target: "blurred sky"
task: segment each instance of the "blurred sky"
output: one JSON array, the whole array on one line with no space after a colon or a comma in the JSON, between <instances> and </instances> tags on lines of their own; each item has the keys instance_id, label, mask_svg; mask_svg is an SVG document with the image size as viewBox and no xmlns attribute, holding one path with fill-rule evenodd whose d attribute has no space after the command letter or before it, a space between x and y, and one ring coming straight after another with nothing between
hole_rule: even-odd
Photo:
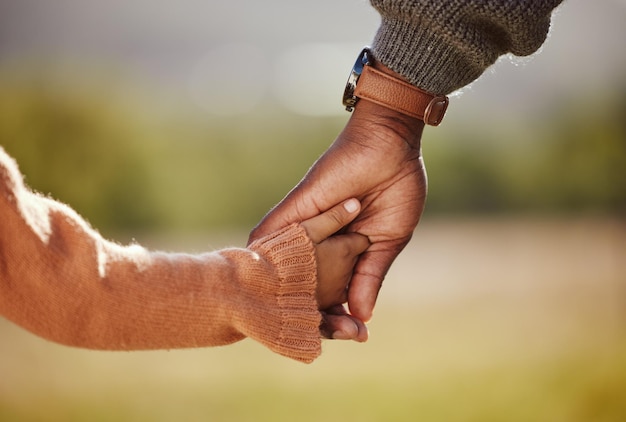
<instances>
[{"instance_id":1,"label":"blurred sky","mask_svg":"<svg viewBox=\"0 0 626 422\"><path fill-rule=\"evenodd\" d=\"M0 0L0 66L18 66L22 63L41 63L52 72L56 66L70 78L90 78L77 63L111 66L170 92L179 100L212 114L236 114L252 111L267 99L273 99L295 111L307 114L322 115L343 113L340 99L347 74L360 47L370 42L378 25L379 17L366 0L318 0L314 1L270 0L211 1L207 0L111 0L107 1L79 0ZM541 99L554 98L571 91L600 92L615 89L617 81L623 89L626 72L626 0L567 0L553 18L553 31L541 54L530 59L512 60L505 58L460 97L449 112L459 116L541 111Z\"/></svg>"}]
</instances>

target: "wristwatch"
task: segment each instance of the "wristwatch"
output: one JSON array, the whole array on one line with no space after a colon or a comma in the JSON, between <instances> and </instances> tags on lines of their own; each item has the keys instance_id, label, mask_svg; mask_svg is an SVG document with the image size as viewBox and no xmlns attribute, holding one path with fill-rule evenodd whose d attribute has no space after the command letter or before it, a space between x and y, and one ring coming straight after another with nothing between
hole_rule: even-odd
<instances>
[{"instance_id":1,"label":"wristwatch","mask_svg":"<svg viewBox=\"0 0 626 422\"><path fill-rule=\"evenodd\" d=\"M448 104L448 96L438 95L424 91L397 77L377 68L371 50L366 47L361 51L349 76L343 95L343 103L347 111L352 111L360 99L364 99L397 111L406 115L420 119L429 125L436 126L440 124L445 114Z\"/></svg>"}]
</instances>

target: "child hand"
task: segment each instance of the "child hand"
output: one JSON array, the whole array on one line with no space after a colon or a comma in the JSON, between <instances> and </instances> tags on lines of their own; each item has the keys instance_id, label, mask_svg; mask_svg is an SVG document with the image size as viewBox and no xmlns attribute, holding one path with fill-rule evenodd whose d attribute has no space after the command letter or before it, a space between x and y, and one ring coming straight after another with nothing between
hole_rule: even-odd
<instances>
[{"instance_id":1,"label":"child hand","mask_svg":"<svg viewBox=\"0 0 626 422\"><path fill-rule=\"evenodd\" d=\"M355 199L349 199L325 212L301 223L308 235L315 245L318 281L316 294L320 310L324 310L347 301L347 288L352 276L353 270L359 255L369 247L370 243L367 237L357 233L335 234L342 228L348 224L360 213L360 202Z\"/></svg>"}]
</instances>

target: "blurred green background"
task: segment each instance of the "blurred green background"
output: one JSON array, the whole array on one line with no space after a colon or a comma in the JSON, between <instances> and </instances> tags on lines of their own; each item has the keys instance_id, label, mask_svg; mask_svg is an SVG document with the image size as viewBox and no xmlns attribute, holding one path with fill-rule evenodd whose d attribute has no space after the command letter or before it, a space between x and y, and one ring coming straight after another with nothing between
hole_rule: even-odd
<instances>
[{"instance_id":1,"label":"blurred green background","mask_svg":"<svg viewBox=\"0 0 626 422\"><path fill-rule=\"evenodd\" d=\"M423 148L429 176L428 207L412 242L398 259L385 282L367 344L325 343L323 356L311 366L300 365L276 356L249 341L219 349L139 353L104 353L71 349L42 341L1 319L0 328L0 421L126 420L265 420L620 421L626 419L626 58L626 2L570 0L555 13L551 35L539 54L527 59L503 58L479 80L454 97L444 125L424 131ZM308 4L274 0L267 2L121 2L9 0L0 4L0 144L16 158L29 186L71 205L105 236L124 243L134 239L152 248L198 251L245 243L247 232L300 178L340 131L348 117L338 102L346 75L360 47L370 41L379 19L366 2L325 0Z\"/></svg>"}]
</instances>

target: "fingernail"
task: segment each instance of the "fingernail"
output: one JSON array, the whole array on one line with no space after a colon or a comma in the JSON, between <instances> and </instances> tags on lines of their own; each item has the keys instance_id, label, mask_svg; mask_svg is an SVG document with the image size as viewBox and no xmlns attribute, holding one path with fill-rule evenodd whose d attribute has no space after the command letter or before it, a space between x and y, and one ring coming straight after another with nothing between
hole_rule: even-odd
<instances>
[{"instance_id":1,"label":"fingernail","mask_svg":"<svg viewBox=\"0 0 626 422\"><path fill-rule=\"evenodd\" d=\"M344 203L344 208L347 212L352 213L353 213L357 210L359 206L359 202L355 199L350 199Z\"/></svg>"}]
</instances>

